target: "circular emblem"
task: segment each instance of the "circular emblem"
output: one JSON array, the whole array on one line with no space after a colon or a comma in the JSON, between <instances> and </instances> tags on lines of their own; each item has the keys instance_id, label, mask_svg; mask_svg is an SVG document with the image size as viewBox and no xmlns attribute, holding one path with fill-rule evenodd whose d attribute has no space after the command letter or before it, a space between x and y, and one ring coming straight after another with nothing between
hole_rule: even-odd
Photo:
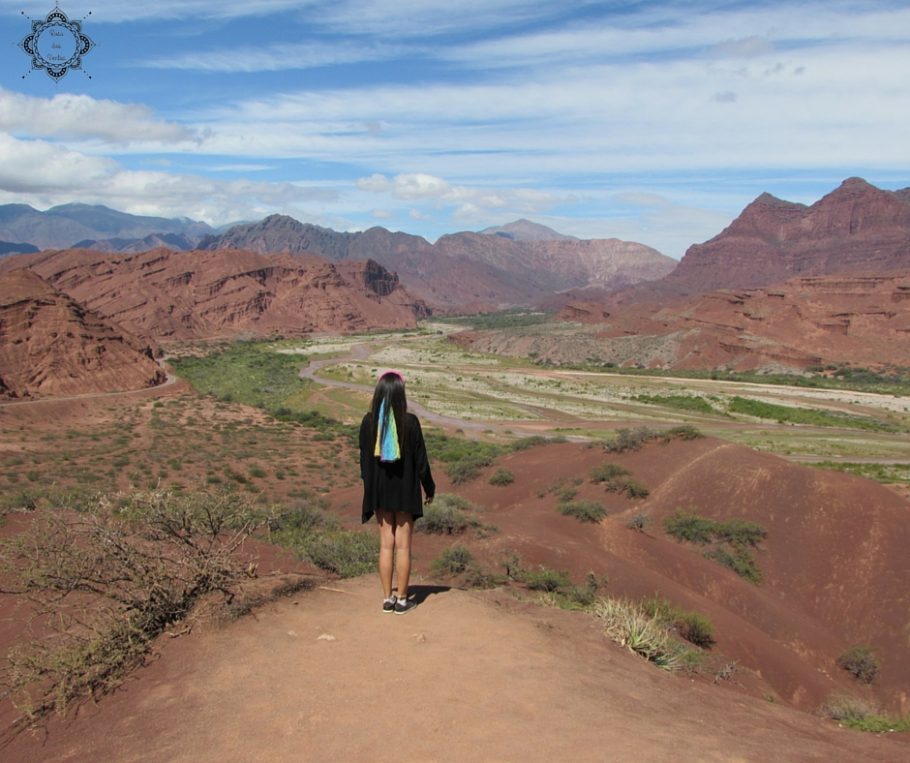
<instances>
[{"instance_id":1,"label":"circular emblem","mask_svg":"<svg viewBox=\"0 0 910 763\"><path fill-rule=\"evenodd\" d=\"M56 82L71 69L81 69L82 59L94 46L94 42L84 34L79 21L70 21L60 7L55 7L44 20L31 20L31 32L18 44L31 59L32 70L43 69Z\"/></svg>"}]
</instances>

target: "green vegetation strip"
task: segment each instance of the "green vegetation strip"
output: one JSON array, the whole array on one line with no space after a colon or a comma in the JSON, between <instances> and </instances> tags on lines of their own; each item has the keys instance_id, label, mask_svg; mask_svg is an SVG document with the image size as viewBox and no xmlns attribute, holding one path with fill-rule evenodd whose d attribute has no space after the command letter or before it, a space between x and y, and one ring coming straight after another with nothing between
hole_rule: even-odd
<instances>
[{"instance_id":1,"label":"green vegetation strip","mask_svg":"<svg viewBox=\"0 0 910 763\"><path fill-rule=\"evenodd\" d=\"M702 397L695 395L653 395L641 394L634 397L633 399L639 402L673 408L680 410L707 414L718 413L710 403Z\"/></svg>"},{"instance_id":2,"label":"green vegetation strip","mask_svg":"<svg viewBox=\"0 0 910 763\"><path fill-rule=\"evenodd\" d=\"M870 418L838 413L819 409L811 409L777 405L752 399L734 396L730 404L728 412L775 420L781 423L801 424L825 427L838 427L877 431L897 431L897 426Z\"/></svg>"},{"instance_id":3,"label":"green vegetation strip","mask_svg":"<svg viewBox=\"0 0 910 763\"><path fill-rule=\"evenodd\" d=\"M274 343L238 341L223 351L217 351L203 357L186 357L172 361L179 375L188 380L196 390L226 402L237 402L262 409L280 420L294 422L318 429L329 435L344 435L353 438L353 429L304 406L300 401L310 384L299 377L300 368L308 362L304 355L275 352Z\"/></svg>"},{"instance_id":4,"label":"green vegetation strip","mask_svg":"<svg viewBox=\"0 0 910 763\"><path fill-rule=\"evenodd\" d=\"M516 328L542 324L550 320L551 316L547 313L530 311L518 309L482 314L455 316L445 316L444 322L481 330Z\"/></svg>"},{"instance_id":5,"label":"green vegetation strip","mask_svg":"<svg viewBox=\"0 0 910 763\"><path fill-rule=\"evenodd\" d=\"M563 442L565 438L548 438L535 436L519 439L507 445L450 437L441 432L433 430L425 432L427 448L432 458L445 464L447 473L454 485L460 485L475 479L483 468L491 465L500 456L551 442Z\"/></svg>"},{"instance_id":6,"label":"green vegetation strip","mask_svg":"<svg viewBox=\"0 0 910 763\"><path fill-rule=\"evenodd\" d=\"M692 511L677 510L674 515L666 518L664 523L667 533L679 541L712 546L704 555L730 569L748 581L757 584L762 580L761 572L752 558L751 549L755 548L767 535L767 531L756 523L747 520L732 519L722 523L700 516Z\"/></svg>"},{"instance_id":7,"label":"green vegetation strip","mask_svg":"<svg viewBox=\"0 0 910 763\"><path fill-rule=\"evenodd\" d=\"M700 380L713 380L798 387L816 389L849 390L898 395L910 395L910 369L899 367L876 372L863 368L853 368L845 366L822 369L810 369L807 374L768 374L717 370L657 369L620 367L608 362L604 363L562 364L561 368L589 371L602 371L631 376L662 378L676 378ZM551 365L539 361L537 365Z\"/></svg>"},{"instance_id":8,"label":"green vegetation strip","mask_svg":"<svg viewBox=\"0 0 910 763\"><path fill-rule=\"evenodd\" d=\"M873 480L886 484L899 483L910 484L910 464L887 464L823 461L811 464L815 467L836 470Z\"/></svg>"}]
</instances>

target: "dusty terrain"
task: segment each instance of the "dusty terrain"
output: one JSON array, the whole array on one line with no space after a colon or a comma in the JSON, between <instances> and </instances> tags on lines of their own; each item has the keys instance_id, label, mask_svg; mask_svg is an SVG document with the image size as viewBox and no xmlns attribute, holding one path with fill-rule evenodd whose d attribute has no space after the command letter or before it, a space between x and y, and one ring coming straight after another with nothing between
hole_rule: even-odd
<instances>
[{"instance_id":1,"label":"dusty terrain","mask_svg":"<svg viewBox=\"0 0 910 763\"><path fill-rule=\"evenodd\" d=\"M898 761L910 753L905 741L861 734L719 687L663 673L605 639L590 617L524 604L501 592L475 593L417 585L418 607L406 616L381 615L375 580L363 578L333 584L273 605L240 622L169 643L160 659L98 705L84 707L76 721L53 724L44 741L21 736L2 751L3 759L22 761L326 761L349 760L394 761L516 760L637 761Z\"/></svg>"}]
</instances>

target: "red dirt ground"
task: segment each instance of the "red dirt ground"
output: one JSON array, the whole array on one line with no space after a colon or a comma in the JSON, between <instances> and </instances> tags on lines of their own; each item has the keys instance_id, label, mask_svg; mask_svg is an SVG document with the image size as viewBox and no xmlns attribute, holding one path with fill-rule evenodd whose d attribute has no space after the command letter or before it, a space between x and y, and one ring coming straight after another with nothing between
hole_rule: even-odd
<instances>
[{"instance_id":1,"label":"red dirt ground","mask_svg":"<svg viewBox=\"0 0 910 763\"><path fill-rule=\"evenodd\" d=\"M23 735L3 751L3 760L30 761L271 761L438 761L442 760L615 761L898 761L910 754L910 745L896 738L882 738L838 728L825 721L734 692L666 674L606 640L590 617L524 604L501 592L471 593L457 590L417 589L422 603L406 617L380 614L377 580L367 577L338 583L266 607L253 617L169 644L161 659L96 706L84 708L72 724L54 723L45 742Z\"/></svg>"},{"instance_id":2,"label":"red dirt ground","mask_svg":"<svg viewBox=\"0 0 910 763\"><path fill-rule=\"evenodd\" d=\"M910 736L882 738L845 730L798 710L813 711L832 693L851 693L877 700L892 714L907 713L910 670L907 646L910 566L910 503L885 488L860 478L796 466L781 459L707 437L613 456L595 448L570 443L541 446L502 457L479 478L453 491L441 463L433 462L440 493L456 492L475 503L480 520L499 529L485 537L415 536L416 569L421 576L444 547L464 541L486 568L499 572L503 554L516 550L525 565L566 569L580 585L589 570L609 579L601 594L637 598L658 593L678 606L706 614L716 626L715 659L738 663L734 680L715 686L710 676L693 679L668 675L610 643L590 617L520 602L507 592L433 594L408 618L380 616L373 577L327 585L334 589L299 595L228 626L161 642L160 658L128 680L124 688L69 720L52 722L46 742L25 733L0 751L0 760L443 760L456 759L603 760L898 760L910 758ZM769 535L755 555L765 580L757 587L664 535L661 520L681 506L720 520L737 516L762 523ZM43 416L45 428L86 426L122 411L123 400L98 397L4 409L4 433L25 443ZM882 659L882 673L871 689L861 689L835 663L836 656L855 643L870 643ZM648 498L632 501L590 481L590 468L609 460L621 465L651 491ZM611 513L599 526L556 513L559 486L577 489L577 499L600 500ZM351 525L359 525L359 486L331 490L332 509ZM408 749L382 746L395 724L409 726ZM498 467L513 471L515 482L502 488L488 485L489 475ZM644 534L626 528L627 519L640 512L650 518ZM355 467L351 452L339 453L343 481ZM394 702L405 693L416 712L400 715ZM143 411L156 391L134 393ZM173 387L157 393L173 398L187 393Z\"/></svg>"}]
</instances>

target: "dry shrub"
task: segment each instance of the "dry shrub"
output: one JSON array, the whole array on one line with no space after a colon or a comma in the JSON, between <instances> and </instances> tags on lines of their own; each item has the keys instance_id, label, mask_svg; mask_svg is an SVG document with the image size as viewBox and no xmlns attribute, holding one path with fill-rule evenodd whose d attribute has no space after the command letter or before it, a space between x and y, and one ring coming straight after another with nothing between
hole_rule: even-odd
<instances>
[{"instance_id":1,"label":"dry shrub","mask_svg":"<svg viewBox=\"0 0 910 763\"><path fill-rule=\"evenodd\" d=\"M3 592L24 595L33 605L39 638L11 649L2 675L3 691L23 714L13 729L41 719L53 711L62 713L79 698L103 693L115 687L129 670L144 663L152 640L173 624L187 616L198 601L207 594L220 593L226 603L232 599L236 584L254 569L236 553L257 522L255 513L241 498L227 494L196 493L184 495L159 490L107 499L100 498L82 514L42 510L29 530L0 545L0 562L11 584Z\"/></svg>"},{"instance_id":2,"label":"dry shrub","mask_svg":"<svg viewBox=\"0 0 910 763\"><path fill-rule=\"evenodd\" d=\"M847 650L837 658L837 664L852 675L855 679L863 683L869 684L876 678L880 669L880 663L870 646L856 645Z\"/></svg>"}]
</instances>

